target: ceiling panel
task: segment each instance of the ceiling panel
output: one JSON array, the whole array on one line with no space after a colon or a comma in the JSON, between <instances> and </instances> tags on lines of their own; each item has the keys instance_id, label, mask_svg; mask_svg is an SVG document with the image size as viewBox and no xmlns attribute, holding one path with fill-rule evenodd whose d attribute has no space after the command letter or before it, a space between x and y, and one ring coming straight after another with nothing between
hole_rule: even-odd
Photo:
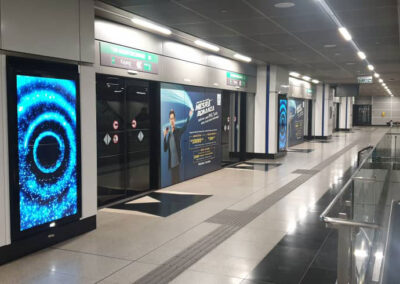
<instances>
[{"instance_id":1,"label":"ceiling panel","mask_svg":"<svg viewBox=\"0 0 400 284\"><path fill-rule=\"evenodd\" d=\"M312 76L325 79L331 82L356 82L359 74L367 74L365 63L359 60L352 46L341 37L334 22L316 0L291 0L296 6L286 9L277 9L274 4L288 1L276 0L103 0L107 3L128 11L170 26L176 29L242 53L265 62L283 65L293 71L306 72ZM367 53L368 58L381 75L400 79L399 24L397 0L325 0L340 20L350 31L359 48Z\"/></svg>"},{"instance_id":2,"label":"ceiling panel","mask_svg":"<svg viewBox=\"0 0 400 284\"><path fill-rule=\"evenodd\" d=\"M397 25L397 10L390 6L382 6L384 7L376 8L372 9L368 8L361 9L356 11L352 10L345 10L337 12L337 16L346 23L346 27L353 30L353 28L362 27L370 27L384 25L382 26L393 25Z\"/></svg>"},{"instance_id":3,"label":"ceiling panel","mask_svg":"<svg viewBox=\"0 0 400 284\"><path fill-rule=\"evenodd\" d=\"M265 34L271 34L282 33L282 29L278 26L274 25L267 19L258 17L250 18L249 19L229 21L222 21L221 24L238 31L249 36Z\"/></svg>"},{"instance_id":4,"label":"ceiling panel","mask_svg":"<svg viewBox=\"0 0 400 284\"><path fill-rule=\"evenodd\" d=\"M341 0L326 0L326 1L333 10L337 12L339 11L348 10L373 9L375 9L379 7L391 6L392 7L397 7L397 0L349 0L345 1Z\"/></svg>"},{"instance_id":5,"label":"ceiling panel","mask_svg":"<svg viewBox=\"0 0 400 284\"><path fill-rule=\"evenodd\" d=\"M179 24L171 25L175 28L180 30L181 31L203 38L208 38L210 34L211 34L216 37L220 36L224 37L228 37L237 35L237 32L231 30L220 26L214 23L208 22L202 22L204 23L186 24Z\"/></svg>"},{"instance_id":6,"label":"ceiling panel","mask_svg":"<svg viewBox=\"0 0 400 284\"><path fill-rule=\"evenodd\" d=\"M330 29L336 29L336 27L332 21L329 18L322 14L318 14L310 16L308 15L300 16L282 17L273 19L273 21L280 25L285 29L290 31L292 33L303 32L314 31L318 31ZM318 25L315 24L318 23Z\"/></svg>"},{"instance_id":7,"label":"ceiling panel","mask_svg":"<svg viewBox=\"0 0 400 284\"><path fill-rule=\"evenodd\" d=\"M289 9L277 9L274 5L281 2L287 2L289 1L265 0L246 0L245 2L249 3L253 7L257 9L269 17L274 18L293 16L302 16L309 15L307 16L317 15L321 13L320 6L316 5L315 0L299 0L293 1L296 5Z\"/></svg>"},{"instance_id":8,"label":"ceiling panel","mask_svg":"<svg viewBox=\"0 0 400 284\"><path fill-rule=\"evenodd\" d=\"M233 20L246 19L259 16L258 14L241 0L220 0L216 1L204 0L176 0L176 2L183 5L188 8L193 10L211 19L219 21Z\"/></svg>"}]
</instances>

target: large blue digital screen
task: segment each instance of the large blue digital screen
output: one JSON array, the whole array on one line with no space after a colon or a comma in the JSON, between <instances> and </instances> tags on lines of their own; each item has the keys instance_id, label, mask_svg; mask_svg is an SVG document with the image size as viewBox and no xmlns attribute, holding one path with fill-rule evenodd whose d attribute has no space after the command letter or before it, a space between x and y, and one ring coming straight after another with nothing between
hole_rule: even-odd
<instances>
[{"instance_id":1,"label":"large blue digital screen","mask_svg":"<svg viewBox=\"0 0 400 284\"><path fill-rule=\"evenodd\" d=\"M285 151L287 146L287 114L288 102L286 98L279 98L279 103L278 124L278 151Z\"/></svg>"},{"instance_id":2,"label":"large blue digital screen","mask_svg":"<svg viewBox=\"0 0 400 284\"><path fill-rule=\"evenodd\" d=\"M16 75L17 107L17 123L19 195L19 231L23 231L73 215L78 214L78 176L77 101L77 86L75 80L20 75Z\"/></svg>"}]
</instances>

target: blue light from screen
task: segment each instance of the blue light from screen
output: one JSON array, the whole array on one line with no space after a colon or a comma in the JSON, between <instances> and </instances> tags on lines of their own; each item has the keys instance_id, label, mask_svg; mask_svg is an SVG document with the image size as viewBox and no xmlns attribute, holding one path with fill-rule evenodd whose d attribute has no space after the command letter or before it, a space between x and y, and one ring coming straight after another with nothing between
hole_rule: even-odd
<instances>
[{"instance_id":1,"label":"blue light from screen","mask_svg":"<svg viewBox=\"0 0 400 284\"><path fill-rule=\"evenodd\" d=\"M279 99L279 135L279 151L286 150L287 140L287 100L285 99Z\"/></svg>"},{"instance_id":2,"label":"blue light from screen","mask_svg":"<svg viewBox=\"0 0 400 284\"><path fill-rule=\"evenodd\" d=\"M18 153L19 179L19 188L20 232L29 229L70 216L77 214L78 210L77 147L76 84L73 80L17 75L17 101ZM49 151L49 147L56 148L56 153ZM55 141L51 146L50 140Z\"/></svg>"}]
</instances>

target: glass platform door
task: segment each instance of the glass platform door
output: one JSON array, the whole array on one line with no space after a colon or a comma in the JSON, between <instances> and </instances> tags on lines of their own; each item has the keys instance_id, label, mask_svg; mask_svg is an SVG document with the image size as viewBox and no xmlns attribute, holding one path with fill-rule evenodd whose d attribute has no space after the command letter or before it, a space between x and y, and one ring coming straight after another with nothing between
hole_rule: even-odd
<instances>
[{"instance_id":1,"label":"glass platform door","mask_svg":"<svg viewBox=\"0 0 400 284\"><path fill-rule=\"evenodd\" d=\"M102 207L136 195L150 188L149 168L150 164L150 126L149 103L149 83L145 81L106 75L97 74L96 79L97 107L97 149L98 179L98 206Z\"/></svg>"}]
</instances>

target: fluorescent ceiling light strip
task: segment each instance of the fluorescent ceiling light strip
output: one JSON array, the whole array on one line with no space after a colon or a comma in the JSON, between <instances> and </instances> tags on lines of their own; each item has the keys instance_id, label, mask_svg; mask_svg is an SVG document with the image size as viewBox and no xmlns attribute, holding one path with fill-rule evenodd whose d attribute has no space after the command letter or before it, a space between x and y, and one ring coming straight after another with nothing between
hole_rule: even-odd
<instances>
[{"instance_id":1,"label":"fluorescent ceiling light strip","mask_svg":"<svg viewBox=\"0 0 400 284\"><path fill-rule=\"evenodd\" d=\"M342 36L346 41L348 41L352 40L352 36L351 35L345 27L341 27L338 29Z\"/></svg>"},{"instance_id":2,"label":"fluorescent ceiling light strip","mask_svg":"<svg viewBox=\"0 0 400 284\"><path fill-rule=\"evenodd\" d=\"M366 54L364 52L360 51L358 51L357 54L359 58L363 60L366 59Z\"/></svg>"},{"instance_id":3,"label":"fluorescent ceiling light strip","mask_svg":"<svg viewBox=\"0 0 400 284\"><path fill-rule=\"evenodd\" d=\"M289 75L293 77L300 77L300 74L296 72L290 72Z\"/></svg>"},{"instance_id":4,"label":"fluorescent ceiling light strip","mask_svg":"<svg viewBox=\"0 0 400 284\"><path fill-rule=\"evenodd\" d=\"M312 79L308 76L304 76L301 78L307 81L310 81Z\"/></svg>"},{"instance_id":5,"label":"fluorescent ceiling light strip","mask_svg":"<svg viewBox=\"0 0 400 284\"><path fill-rule=\"evenodd\" d=\"M210 43L206 42L202 40L197 40L196 39L195 44L199 46L213 51L217 52L221 49L219 47Z\"/></svg>"},{"instance_id":6,"label":"fluorescent ceiling light strip","mask_svg":"<svg viewBox=\"0 0 400 284\"><path fill-rule=\"evenodd\" d=\"M319 80L314 79L313 78L312 83L317 84L319 84Z\"/></svg>"},{"instance_id":7,"label":"fluorescent ceiling light strip","mask_svg":"<svg viewBox=\"0 0 400 284\"><path fill-rule=\"evenodd\" d=\"M234 58L238 59L239 60L247 62L251 62L253 60L250 57L237 53L235 55L234 53Z\"/></svg>"},{"instance_id":8,"label":"fluorescent ceiling light strip","mask_svg":"<svg viewBox=\"0 0 400 284\"><path fill-rule=\"evenodd\" d=\"M370 71L373 71L374 70L374 66L370 64L367 66Z\"/></svg>"},{"instance_id":9,"label":"fluorescent ceiling light strip","mask_svg":"<svg viewBox=\"0 0 400 284\"><path fill-rule=\"evenodd\" d=\"M163 27L148 21L137 18L133 18L131 21L136 24L138 25L146 28L163 34L168 35L172 34L172 31L167 28Z\"/></svg>"},{"instance_id":10,"label":"fluorescent ceiling light strip","mask_svg":"<svg viewBox=\"0 0 400 284\"><path fill-rule=\"evenodd\" d=\"M377 78L381 77L380 76L378 73L374 73L374 77Z\"/></svg>"}]
</instances>

